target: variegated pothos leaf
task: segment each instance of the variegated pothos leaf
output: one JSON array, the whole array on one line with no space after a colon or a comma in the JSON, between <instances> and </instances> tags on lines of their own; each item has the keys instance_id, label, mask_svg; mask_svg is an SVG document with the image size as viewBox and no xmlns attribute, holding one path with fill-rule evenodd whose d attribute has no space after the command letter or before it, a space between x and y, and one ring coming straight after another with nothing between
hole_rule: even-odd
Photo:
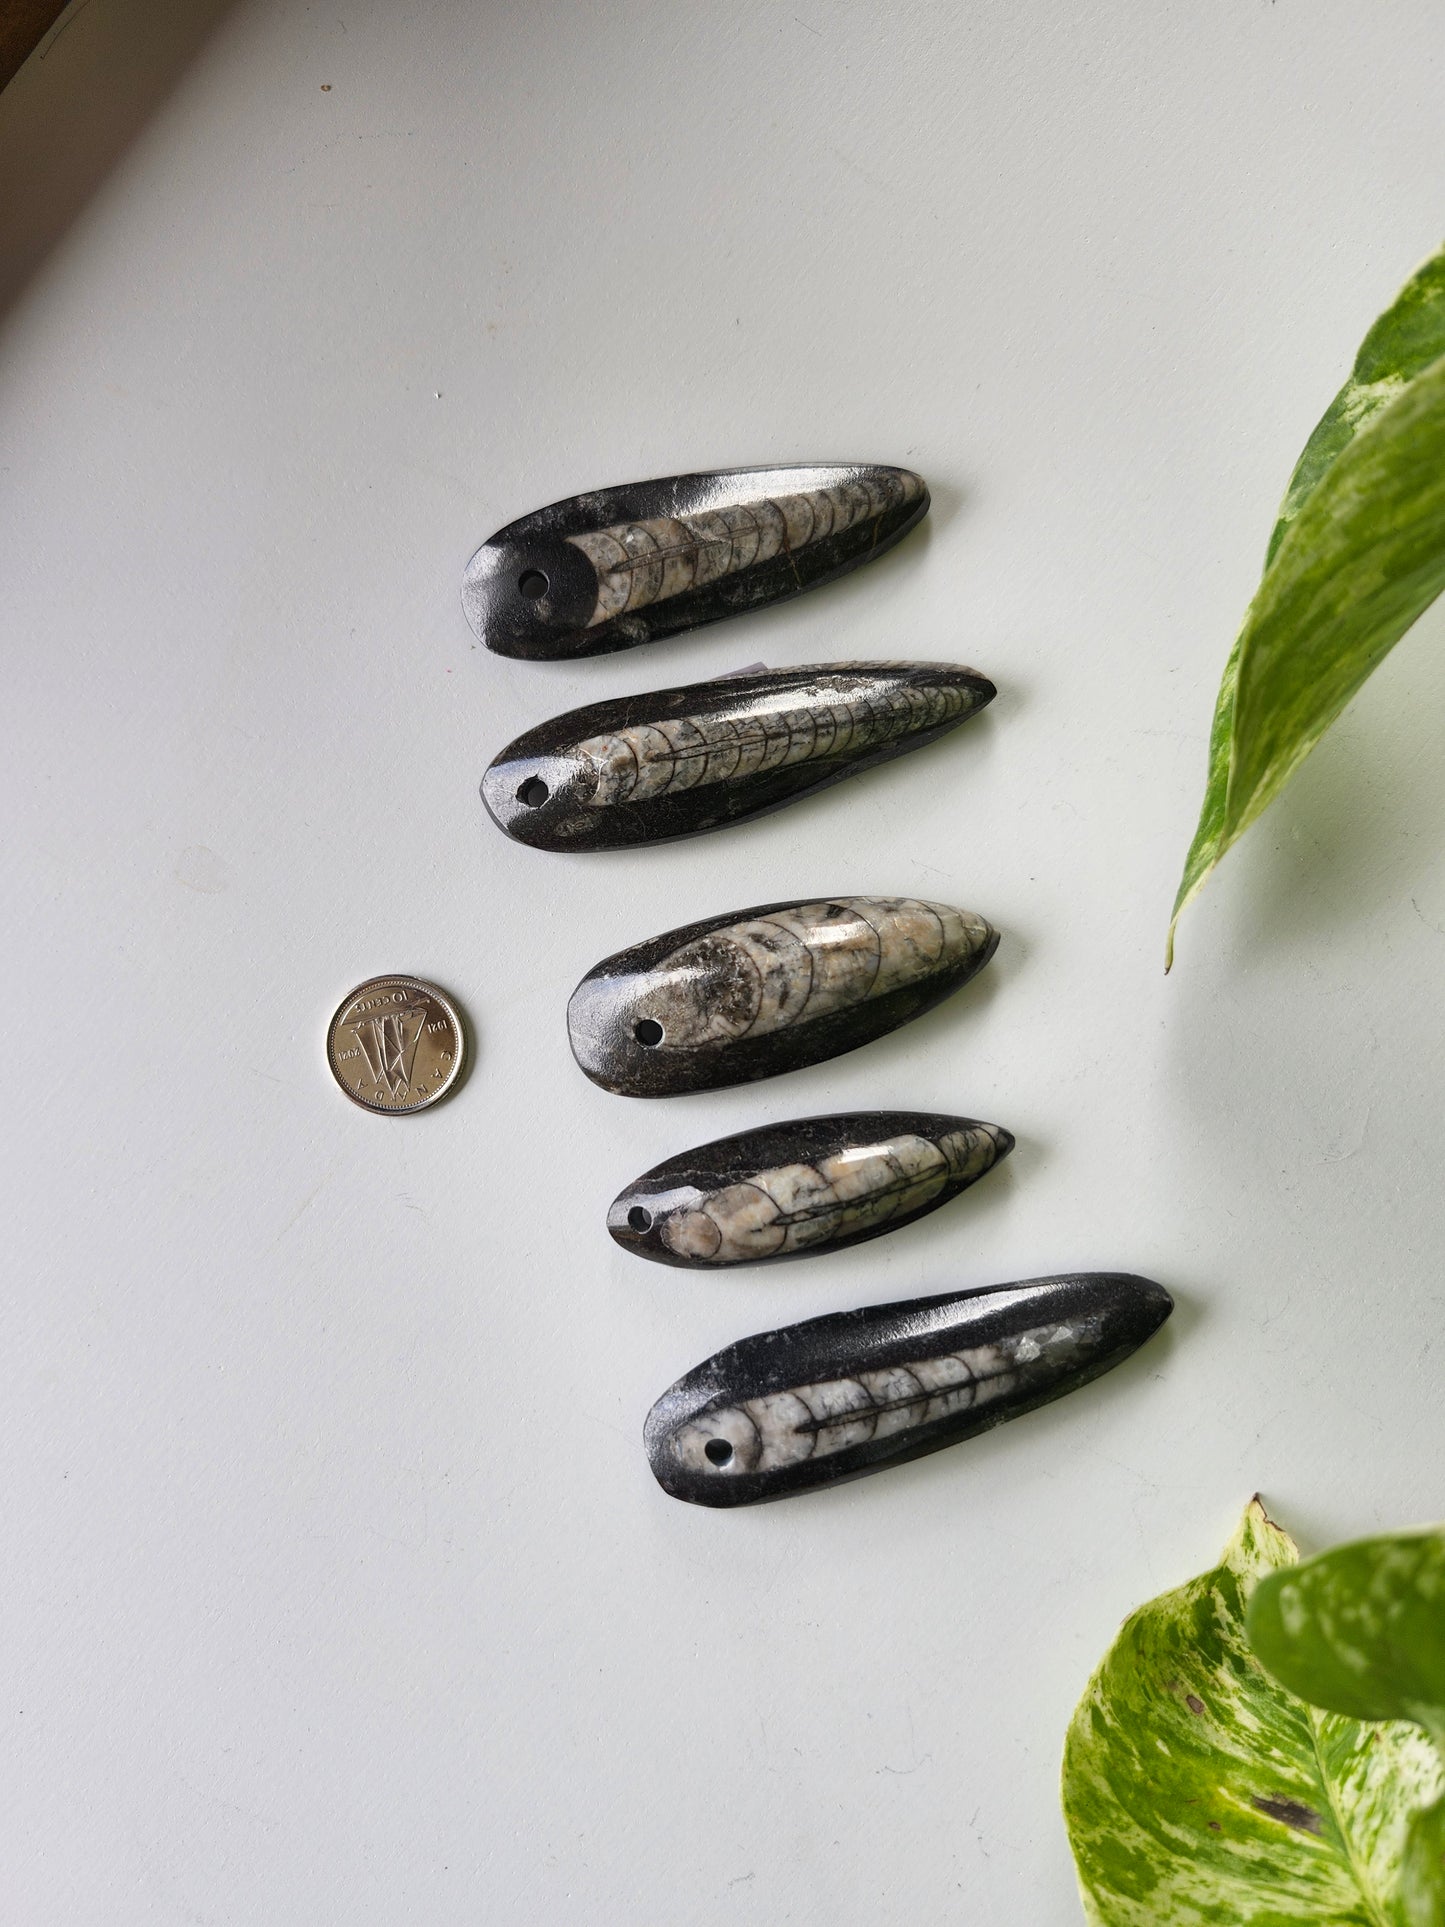
<instances>
[{"instance_id":1,"label":"variegated pothos leaf","mask_svg":"<svg viewBox=\"0 0 1445 1927\"><path fill-rule=\"evenodd\" d=\"M1314 431L1297 464L1269 544L1264 575L1224 669L1211 728L1205 796L1173 910L1167 948L1167 968L1179 917L1225 852L1266 808L1380 660L1445 586L1445 253L1443 249L1419 270L1365 338L1352 374Z\"/></svg>"},{"instance_id":2,"label":"variegated pothos leaf","mask_svg":"<svg viewBox=\"0 0 1445 1927\"><path fill-rule=\"evenodd\" d=\"M1398 1918L1401 1927L1445 1927L1445 1797L1415 1815L1407 1839L1402 1872Z\"/></svg>"},{"instance_id":3,"label":"variegated pothos leaf","mask_svg":"<svg viewBox=\"0 0 1445 1927\"><path fill-rule=\"evenodd\" d=\"M1443 248L1415 273L1365 336L1350 376L1314 430L1294 469L1267 549L1266 568L1271 563L1285 533L1310 493L1352 438L1411 381L1445 353L1445 252Z\"/></svg>"},{"instance_id":4,"label":"variegated pothos leaf","mask_svg":"<svg viewBox=\"0 0 1445 1927\"><path fill-rule=\"evenodd\" d=\"M1329 1711L1368 1720L1401 1719L1416 1721L1445 1749L1445 1530L1431 1529L1380 1536L1344 1545L1260 1582L1251 1599L1245 1624L1253 1650L1286 1689ZM1445 1922L1445 1801L1417 1815L1407 1845L1401 1916L1412 1927L1441 1927Z\"/></svg>"},{"instance_id":5,"label":"variegated pothos leaf","mask_svg":"<svg viewBox=\"0 0 1445 1927\"><path fill-rule=\"evenodd\" d=\"M1431 1528L1373 1537L1342 1545L1262 1582L1248 1606L1247 1631L1255 1653L1290 1691L1318 1705L1361 1719L1405 1718L1420 1722L1445 1745L1445 1529Z\"/></svg>"},{"instance_id":6,"label":"variegated pothos leaf","mask_svg":"<svg viewBox=\"0 0 1445 1927\"><path fill-rule=\"evenodd\" d=\"M1086 1913L1100 1927L1402 1927L1402 1866L1411 1819L1445 1789L1440 1760L1419 1728L1403 1723L1372 1725L1318 1711L1282 1689L1252 1655L1243 1625L1248 1597L1259 1578L1295 1563L1297 1549L1254 1501L1219 1567L1135 1612L1095 1674L1072 1722L1065 1751L1062 1797Z\"/></svg>"}]
</instances>

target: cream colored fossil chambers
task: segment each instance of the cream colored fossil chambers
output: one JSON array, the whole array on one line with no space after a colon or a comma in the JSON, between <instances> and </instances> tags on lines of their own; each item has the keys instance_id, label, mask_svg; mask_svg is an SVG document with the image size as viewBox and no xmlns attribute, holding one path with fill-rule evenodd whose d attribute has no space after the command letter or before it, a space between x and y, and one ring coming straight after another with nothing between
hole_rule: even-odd
<instances>
[{"instance_id":1,"label":"cream colored fossil chambers","mask_svg":"<svg viewBox=\"0 0 1445 1927\"><path fill-rule=\"evenodd\" d=\"M877 744L907 733L931 733L972 713L977 704L975 691L953 684L918 693L916 699L899 692L763 710L737 720L699 714L630 725L586 737L576 746L581 778L577 787L586 807L594 810L722 784L800 764L860 755Z\"/></svg>"},{"instance_id":2,"label":"cream colored fossil chambers","mask_svg":"<svg viewBox=\"0 0 1445 1927\"><path fill-rule=\"evenodd\" d=\"M559 501L510 523L481 546L469 561L463 585L463 609L480 640L497 653L537 660L557 660L617 650L785 600L866 564L892 547L926 514L930 501L923 479L908 469L873 463L833 463L692 473L592 491Z\"/></svg>"},{"instance_id":3,"label":"cream colored fossil chambers","mask_svg":"<svg viewBox=\"0 0 1445 1927\"><path fill-rule=\"evenodd\" d=\"M481 794L490 816L507 834L534 848L568 852L622 848L698 834L770 812L880 764L925 747L977 714L995 695L993 683L973 669L952 663L863 661L755 671L702 683L591 704L535 726L499 752L482 779Z\"/></svg>"},{"instance_id":4,"label":"cream colored fossil chambers","mask_svg":"<svg viewBox=\"0 0 1445 1927\"><path fill-rule=\"evenodd\" d=\"M885 1441L964 1413L980 1412L1034 1377L1073 1365L1092 1332L1089 1323L1036 1326L1001 1341L769 1393L715 1410L676 1431L669 1445L679 1469L708 1477L766 1473L812 1460L820 1461L860 1444ZM734 1448L725 1458L716 1450L719 1438Z\"/></svg>"},{"instance_id":5,"label":"cream colored fossil chambers","mask_svg":"<svg viewBox=\"0 0 1445 1927\"><path fill-rule=\"evenodd\" d=\"M978 914L910 898L841 897L762 906L686 926L603 960L581 981L568 1006L569 1034L578 1064L593 1080L623 1095L665 1095L751 1081L837 1055L892 1030L959 989L988 962L998 944L998 933Z\"/></svg>"},{"instance_id":6,"label":"cream colored fossil chambers","mask_svg":"<svg viewBox=\"0 0 1445 1927\"><path fill-rule=\"evenodd\" d=\"M586 556L594 571L598 591L586 625L593 628L625 613L720 582L783 556L795 556L861 526L922 503L926 492L921 478L907 470L865 470L849 481L776 497L763 496L688 513L631 520L565 538Z\"/></svg>"},{"instance_id":7,"label":"cream colored fossil chambers","mask_svg":"<svg viewBox=\"0 0 1445 1927\"><path fill-rule=\"evenodd\" d=\"M703 1269L773 1261L841 1248L905 1226L948 1202L991 1170L1014 1147L1011 1135L1000 1126L945 1114L914 1112L862 1112L798 1119L736 1134L668 1159L628 1186L610 1206L607 1225L616 1242L641 1256L671 1265Z\"/></svg>"},{"instance_id":8,"label":"cream colored fossil chambers","mask_svg":"<svg viewBox=\"0 0 1445 1927\"><path fill-rule=\"evenodd\" d=\"M945 1294L834 1314L742 1339L704 1361L665 1392L649 1413L643 1437L658 1484L673 1497L716 1508L758 1503L849 1480L958 1442L1083 1386L1118 1365L1157 1331L1173 1309L1169 1292L1149 1279L1122 1273L1085 1273Z\"/></svg>"}]
</instances>

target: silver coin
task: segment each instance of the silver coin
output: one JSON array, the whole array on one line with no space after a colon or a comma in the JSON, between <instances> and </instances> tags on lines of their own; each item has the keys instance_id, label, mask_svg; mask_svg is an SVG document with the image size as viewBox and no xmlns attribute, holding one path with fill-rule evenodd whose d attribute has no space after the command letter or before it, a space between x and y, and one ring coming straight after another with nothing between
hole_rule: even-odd
<instances>
[{"instance_id":1,"label":"silver coin","mask_svg":"<svg viewBox=\"0 0 1445 1927\"><path fill-rule=\"evenodd\" d=\"M437 986L410 976L386 975L368 980L351 992L334 1014L327 1032L327 1060L335 1079L347 1096L368 1111L391 1114L415 1112L437 1103L457 1084L466 1056L465 1032L456 1006Z\"/></svg>"}]
</instances>

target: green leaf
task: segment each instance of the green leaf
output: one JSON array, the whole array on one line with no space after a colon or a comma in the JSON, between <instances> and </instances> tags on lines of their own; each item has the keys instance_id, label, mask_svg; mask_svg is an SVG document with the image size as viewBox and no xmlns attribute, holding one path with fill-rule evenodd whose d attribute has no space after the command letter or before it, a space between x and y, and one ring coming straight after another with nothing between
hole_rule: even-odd
<instances>
[{"instance_id":1,"label":"green leaf","mask_svg":"<svg viewBox=\"0 0 1445 1927\"><path fill-rule=\"evenodd\" d=\"M1419 1721L1445 1744L1445 1531L1437 1529L1367 1539L1338 1547L1264 1582L1250 1602L1247 1633L1257 1656L1292 1693L1331 1710L1364 1720L1407 1719Z\"/></svg>"},{"instance_id":2,"label":"green leaf","mask_svg":"<svg viewBox=\"0 0 1445 1927\"><path fill-rule=\"evenodd\" d=\"M1404 1927L1445 1927L1445 1798L1416 1816L1410 1828L1401 1883L1399 1918Z\"/></svg>"},{"instance_id":3,"label":"green leaf","mask_svg":"<svg viewBox=\"0 0 1445 1927\"><path fill-rule=\"evenodd\" d=\"M1269 545L1265 574L1225 667L1212 724L1205 797L1170 922L1169 962L1178 918L1224 853L1267 807L1361 684L1445 585L1445 254L1444 249L1423 266L1365 338L1353 374L1316 428L1297 465Z\"/></svg>"},{"instance_id":4,"label":"green leaf","mask_svg":"<svg viewBox=\"0 0 1445 1927\"><path fill-rule=\"evenodd\" d=\"M1373 1538L1343 1546L1260 1583L1247 1611L1247 1634L1258 1657L1286 1688L1315 1705L1362 1720L1416 1720L1445 1749L1445 1531L1435 1530ZM1445 1805L1443 1801L1418 1817L1407 1845L1403 1919L1433 1926L1445 1922Z\"/></svg>"},{"instance_id":5,"label":"green leaf","mask_svg":"<svg viewBox=\"0 0 1445 1927\"><path fill-rule=\"evenodd\" d=\"M1272 561L1284 534L1310 492L1352 437L1412 379L1445 353L1445 252L1444 248L1420 268L1365 337L1350 376L1314 430L1294 470L1267 551L1266 566Z\"/></svg>"},{"instance_id":6,"label":"green leaf","mask_svg":"<svg viewBox=\"0 0 1445 1927\"><path fill-rule=\"evenodd\" d=\"M1099 1927L1398 1927L1402 1920L1402 1865L1411 1819L1445 1789L1441 1761L1419 1728L1406 1723L1369 1725L1311 1708L1274 1682L1249 1650L1244 1621L1249 1592L1264 1575L1293 1566L1297 1550L1255 1500L1219 1567L1134 1613L1096 1673L1072 1721L1065 1752L1062 1796L1087 1916Z\"/></svg>"}]
</instances>

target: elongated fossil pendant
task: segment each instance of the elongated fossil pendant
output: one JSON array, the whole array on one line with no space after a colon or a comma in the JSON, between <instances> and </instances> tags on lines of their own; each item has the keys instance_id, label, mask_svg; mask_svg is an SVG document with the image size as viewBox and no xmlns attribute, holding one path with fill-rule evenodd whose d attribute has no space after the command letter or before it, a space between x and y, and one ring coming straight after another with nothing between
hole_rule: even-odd
<instances>
[{"instance_id":1,"label":"elongated fossil pendant","mask_svg":"<svg viewBox=\"0 0 1445 1927\"><path fill-rule=\"evenodd\" d=\"M748 673L679 688L589 705L528 730L499 754L483 777L481 794L492 819L509 835L534 847L559 851L613 849L686 836L766 813L872 766L921 747L970 718L996 694L993 684L971 669L944 663L860 662Z\"/></svg>"},{"instance_id":2,"label":"elongated fossil pendant","mask_svg":"<svg viewBox=\"0 0 1445 1927\"><path fill-rule=\"evenodd\" d=\"M700 1505L731 1506L761 1502L852 1479L967 1438L1053 1400L1112 1369L1152 1336L1173 1309L1168 1291L1145 1277L1095 1273L1048 1278L829 1315L736 1342L698 1366L661 1396L646 1420L645 1443L654 1475L669 1494Z\"/></svg>"},{"instance_id":3,"label":"elongated fossil pendant","mask_svg":"<svg viewBox=\"0 0 1445 1927\"><path fill-rule=\"evenodd\" d=\"M707 1269L784 1259L837 1249L876 1237L932 1212L983 1176L1013 1148L1013 1136L996 1125L949 1115L915 1112L868 1112L808 1118L739 1133L668 1160L652 1169L620 1194L608 1212L608 1227L615 1241L640 1255L670 1265Z\"/></svg>"},{"instance_id":4,"label":"elongated fossil pendant","mask_svg":"<svg viewBox=\"0 0 1445 1927\"><path fill-rule=\"evenodd\" d=\"M533 512L497 532L473 556L466 571L462 603L475 634L497 654L534 660L560 660L620 650L794 596L872 560L893 545L928 511L928 490L920 477L906 469L874 464L833 464L713 471L624 485L583 494Z\"/></svg>"},{"instance_id":5,"label":"elongated fossil pendant","mask_svg":"<svg viewBox=\"0 0 1445 1927\"><path fill-rule=\"evenodd\" d=\"M849 897L767 905L713 917L663 934L600 961L579 984L567 1006L571 1047L579 1065L593 1081L620 1095L661 1096L741 1084L819 1062L873 1040L929 1009L967 982L993 955L999 935L980 915L905 898Z\"/></svg>"}]
</instances>

